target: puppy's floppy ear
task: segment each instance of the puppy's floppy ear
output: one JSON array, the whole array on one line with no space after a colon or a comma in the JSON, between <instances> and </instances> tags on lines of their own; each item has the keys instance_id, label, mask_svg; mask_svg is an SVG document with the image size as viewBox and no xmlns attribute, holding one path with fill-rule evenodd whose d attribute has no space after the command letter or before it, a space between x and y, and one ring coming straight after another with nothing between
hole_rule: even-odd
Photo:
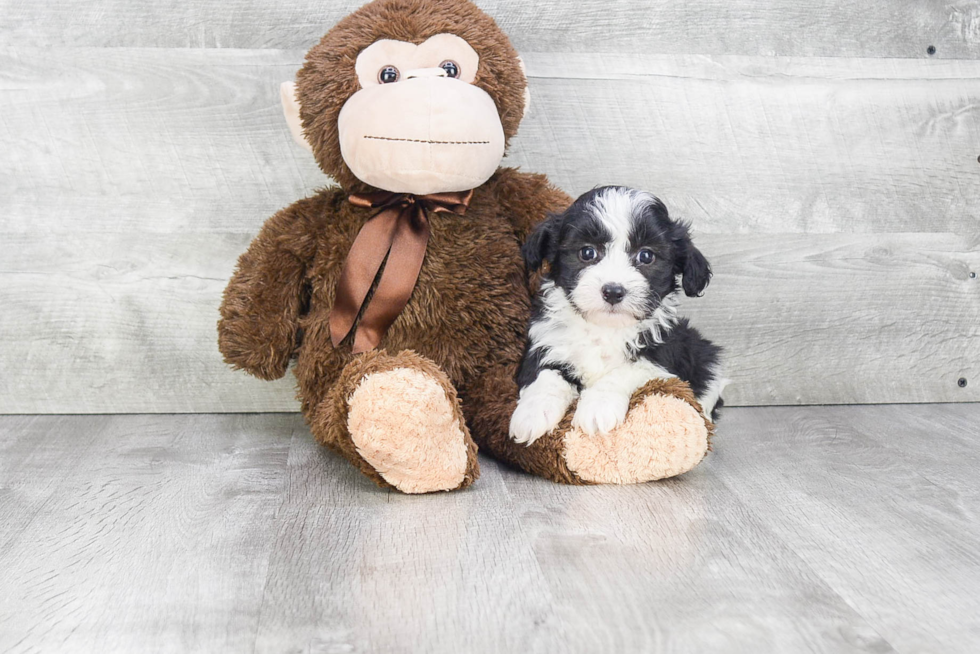
<instances>
[{"instance_id":1,"label":"puppy's floppy ear","mask_svg":"<svg viewBox=\"0 0 980 654\"><path fill-rule=\"evenodd\" d=\"M689 226L682 222L675 222L673 230L673 240L678 249L678 255L675 265L675 273L682 275L682 286L686 295L690 297L696 297L701 295L708 285L712 276L711 268L706 258L693 244L690 234Z\"/></svg>"},{"instance_id":2,"label":"puppy's floppy ear","mask_svg":"<svg viewBox=\"0 0 980 654\"><path fill-rule=\"evenodd\" d=\"M558 251L558 234L564 214L554 214L535 226L522 248L522 252L528 271L533 272L539 270L545 261L552 263Z\"/></svg>"},{"instance_id":3,"label":"puppy's floppy ear","mask_svg":"<svg viewBox=\"0 0 980 654\"><path fill-rule=\"evenodd\" d=\"M710 265L702 253L687 239L688 248L682 274L682 285L686 295L690 297L700 296L708 285L712 276Z\"/></svg>"}]
</instances>

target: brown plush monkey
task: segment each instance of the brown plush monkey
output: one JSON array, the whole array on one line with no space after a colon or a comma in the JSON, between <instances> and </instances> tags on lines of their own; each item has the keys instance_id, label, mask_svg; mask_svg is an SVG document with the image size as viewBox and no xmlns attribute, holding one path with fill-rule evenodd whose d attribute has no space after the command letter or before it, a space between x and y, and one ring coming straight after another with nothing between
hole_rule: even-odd
<instances>
[{"instance_id":1,"label":"brown plush monkey","mask_svg":"<svg viewBox=\"0 0 980 654\"><path fill-rule=\"evenodd\" d=\"M635 394L625 423L607 436L587 436L569 428L570 417L554 432L527 446L510 441L507 426L517 398L515 371L524 347L531 292L519 248L532 226L551 212L561 211L571 200L543 177L498 167L526 109L526 79L517 53L492 19L467 0L376 0L343 19L308 54L294 90L303 134L322 170L340 184L293 204L270 218L242 257L223 297L218 344L227 362L265 380L283 376L292 358L304 415L316 439L343 455L375 482L410 494L463 488L478 478L477 447L530 472L564 483L627 483L667 477L689 470L706 455L710 428L687 385L676 380L651 382ZM284 90L288 120L294 96L288 85Z\"/></svg>"}]
</instances>

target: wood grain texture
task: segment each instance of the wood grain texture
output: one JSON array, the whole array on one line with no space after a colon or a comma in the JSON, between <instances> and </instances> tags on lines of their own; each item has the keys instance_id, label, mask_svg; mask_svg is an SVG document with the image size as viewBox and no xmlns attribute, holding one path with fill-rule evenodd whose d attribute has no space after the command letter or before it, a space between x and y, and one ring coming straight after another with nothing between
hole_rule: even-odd
<instances>
[{"instance_id":1,"label":"wood grain texture","mask_svg":"<svg viewBox=\"0 0 980 654\"><path fill-rule=\"evenodd\" d=\"M980 633L980 562L975 545L978 534L975 431L980 405L729 409L720 425L715 451L695 471L671 481L623 487L564 487L482 460L483 477L467 492L410 497L378 489L348 464L312 442L298 415L0 416L0 651L155 652L403 652L597 651L693 653L872 652L934 652L971 654Z\"/></svg>"},{"instance_id":2,"label":"wood grain texture","mask_svg":"<svg viewBox=\"0 0 980 654\"><path fill-rule=\"evenodd\" d=\"M271 214L328 182L310 155L291 142L279 105L278 84L294 76L300 55L271 52L223 51L68 49L49 51L20 48L0 55L0 140L5 146L0 153L0 233L95 232L187 233L252 232Z\"/></svg>"},{"instance_id":3,"label":"wood grain texture","mask_svg":"<svg viewBox=\"0 0 980 654\"><path fill-rule=\"evenodd\" d=\"M728 348L733 385L726 397L732 404L977 401L980 384L956 387L958 377L976 380L978 283L968 273L978 270L976 206L980 206L980 170L973 150L980 139L980 62L658 56L528 56L533 107L508 161L544 173L573 194L607 181L636 185L660 194L677 215L691 219L718 276L704 300L688 302L685 308L707 334ZM302 53L285 51L104 49L20 49L3 54L0 129L0 300L7 309L0 315L0 412L53 412L294 410L291 379L267 386L223 366L213 342L220 292L238 256L269 214L326 182L306 153L291 143L277 107L276 83L293 75Z\"/></svg>"},{"instance_id":4,"label":"wood grain texture","mask_svg":"<svg viewBox=\"0 0 980 654\"><path fill-rule=\"evenodd\" d=\"M522 475L508 475L506 481L550 588L556 596L554 611L567 620L569 638L581 652L773 652L828 651L832 652L893 651L888 642L792 551L771 533L764 519L738 500L707 468L694 471L684 478L651 486L599 487L584 491L544 486Z\"/></svg>"},{"instance_id":5,"label":"wood grain texture","mask_svg":"<svg viewBox=\"0 0 980 654\"><path fill-rule=\"evenodd\" d=\"M980 290L968 271L980 269L980 254L959 236L948 234L843 234L750 236L703 234L695 238L717 272L703 299L686 299L680 308L707 336L727 348L727 375L734 381L724 395L731 404L820 404L919 401L978 401L980 393L980 337ZM12 234L0 245L5 277L15 282L0 285L0 333L7 335L0 353L0 411L12 413L296 410L292 375L270 385L225 367L214 344L218 302L237 254L247 246L248 235L216 235L203 242L200 235L72 235L71 240ZM972 381L965 389L956 385L960 376Z\"/></svg>"},{"instance_id":6,"label":"wood grain texture","mask_svg":"<svg viewBox=\"0 0 980 654\"><path fill-rule=\"evenodd\" d=\"M743 57L574 55L531 54L527 58L533 101L507 163L543 173L574 196L602 182L629 184L657 192L678 215L694 220L699 230L723 233L956 231L977 237L976 206L980 205L980 61L826 60ZM226 231L254 233L269 214L327 182L306 151L293 144L279 110L278 85L293 76L301 61L301 52L125 49L20 49L1 58L0 137L7 146L0 155L0 231Z\"/></svg>"},{"instance_id":7,"label":"wood grain texture","mask_svg":"<svg viewBox=\"0 0 980 654\"><path fill-rule=\"evenodd\" d=\"M545 173L573 195L605 182L632 185L658 193L675 213L692 220L700 231L724 233L928 232L955 231L979 237L976 209L980 202L980 61L963 62L679 56L541 55L527 56L532 88L531 112L511 156L513 163Z\"/></svg>"},{"instance_id":8,"label":"wood grain texture","mask_svg":"<svg viewBox=\"0 0 980 654\"><path fill-rule=\"evenodd\" d=\"M732 384L724 395L737 405L892 403L916 401L980 401L980 384L958 385L959 379L975 380L980 372L980 288L969 272L980 270L980 254L975 246L954 234L807 234L754 236L706 234L696 240L713 265L716 274L702 299L686 299L680 311L710 338L724 346Z\"/></svg>"},{"instance_id":9,"label":"wood grain texture","mask_svg":"<svg viewBox=\"0 0 980 654\"><path fill-rule=\"evenodd\" d=\"M50 651L100 652L165 651L244 651L253 643L274 532L274 513L280 497L289 445L289 429L302 426L280 416L170 416L163 419L138 416L92 417L86 419L7 417L0 428L0 515L4 520L0 557L3 572L0 588L0 650L5 652Z\"/></svg>"},{"instance_id":10,"label":"wood grain texture","mask_svg":"<svg viewBox=\"0 0 980 654\"><path fill-rule=\"evenodd\" d=\"M945 404L920 407L845 407L732 412L725 431L732 436L719 441L712 469L740 500L765 516L770 531L788 545L900 652L970 652L980 638L980 551L976 547L980 534L976 469L980 461L976 448L977 407L960 411Z\"/></svg>"},{"instance_id":11,"label":"wood grain texture","mask_svg":"<svg viewBox=\"0 0 980 654\"><path fill-rule=\"evenodd\" d=\"M466 652L546 651L565 639L563 623L554 615L552 598L517 515L513 512L497 465L485 466L474 491L423 496L408 496L376 488L347 463L311 441L310 437L297 436L291 447L287 486L290 491L279 509L279 528L270 564L256 642L257 651Z\"/></svg>"},{"instance_id":12,"label":"wood grain texture","mask_svg":"<svg viewBox=\"0 0 980 654\"><path fill-rule=\"evenodd\" d=\"M14 282L0 285L0 303L9 308L0 314L0 333L5 334L0 356L0 411L11 413L40 413L58 411L71 413L201 411L220 405L223 410L297 410L292 374L271 384L231 370L223 362L216 346L218 311L222 291L231 273L237 256L248 246L249 235L138 234L77 234L68 239L56 234L41 240L30 234L8 234L0 248L4 269L0 277Z\"/></svg>"},{"instance_id":13,"label":"wood grain texture","mask_svg":"<svg viewBox=\"0 0 980 654\"><path fill-rule=\"evenodd\" d=\"M705 300L686 304L699 327L728 348L733 384L727 398L732 404L977 401L979 383L960 390L957 378L977 379L977 272L980 120L980 62L715 56L555 54L540 52L526 56L533 94L532 109L507 161L543 173L574 195L599 183L625 183L655 191L680 216L691 219L718 276ZM238 255L269 214L327 182L306 153L291 143L278 110L277 83L294 75L303 52L213 49L47 48L16 46L1 54L0 160L0 299L8 309L0 317L0 412L206 411L293 410L292 381L264 385L223 367L214 344L214 323L221 290Z\"/></svg>"},{"instance_id":14,"label":"wood grain texture","mask_svg":"<svg viewBox=\"0 0 980 654\"><path fill-rule=\"evenodd\" d=\"M835 0L709 0L697 3L680 3L669 0L590 0L542 2L515 0L477 0L477 4L497 20L521 52L606 52L829 56L926 57L929 44L936 48L934 57L975 57L980 55L980 3L973 1L904 0L892 2L839 2ZM2 0L0 11L5 29L0 34L0 45L85 46L110 47L309 48L332 24L363 3L359 0L335 0L330 3L302 0L271 3L258 0L230 0L222 3L185 0L168 3L134 3L123 0L94 0L81 4L67 0Z\"/></svg>"}]
</instances>

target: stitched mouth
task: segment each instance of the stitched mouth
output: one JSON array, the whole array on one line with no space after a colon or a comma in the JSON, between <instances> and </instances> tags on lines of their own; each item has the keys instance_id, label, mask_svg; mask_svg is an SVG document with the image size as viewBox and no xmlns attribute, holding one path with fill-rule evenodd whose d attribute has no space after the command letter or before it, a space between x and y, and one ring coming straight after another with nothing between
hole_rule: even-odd
<instances>
[{"instance_id":1,"label":"stitched mouth","mask_svg":"<svg viewBox=\"0 0 980 654\"><path fill-rule=\"evenodd\" d=\"M418 139L398 138L366 135L362 138L366 139L388 141L405 142L428 144L466 145L470 145L489 144L489 141L450 141L428 140Z\"/></svg>"}]
</instances>

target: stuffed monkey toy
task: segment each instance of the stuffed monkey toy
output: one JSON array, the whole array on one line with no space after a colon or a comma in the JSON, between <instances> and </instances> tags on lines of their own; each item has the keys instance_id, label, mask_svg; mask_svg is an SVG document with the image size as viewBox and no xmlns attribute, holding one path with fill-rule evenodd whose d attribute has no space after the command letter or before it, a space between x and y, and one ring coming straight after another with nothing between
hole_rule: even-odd
<instances>
[{"instance_id":1,"label":"stuffed monkey toy","mask_svg":"<svg viewBox=\"0 0 980 654\"><path fill-rule=\"evenodd\" d=\"M377 484L411 494L464 488L478 478L477 448L533 474L569 484L641 482L680 474L694 467L706 454L711 427L685 382L653 380L634 394L625 422L608 434L588 436L570 427L574 406L557 429L528 446L509 439L508 427L518 396L515 374L525 346L531 290L520 247L534 225L571 202L545 178L498 166L527 108L527 83L518 54L492 19L467 0L375 0L343 19L310 50L295 83L282 90L287 117L322 169L337 183L272 215L244 253L223 295L218 346L228 363L266 381L282 377L293 359L302 411L315 439L343 456Z\"/></svg>"}]
</instances>

